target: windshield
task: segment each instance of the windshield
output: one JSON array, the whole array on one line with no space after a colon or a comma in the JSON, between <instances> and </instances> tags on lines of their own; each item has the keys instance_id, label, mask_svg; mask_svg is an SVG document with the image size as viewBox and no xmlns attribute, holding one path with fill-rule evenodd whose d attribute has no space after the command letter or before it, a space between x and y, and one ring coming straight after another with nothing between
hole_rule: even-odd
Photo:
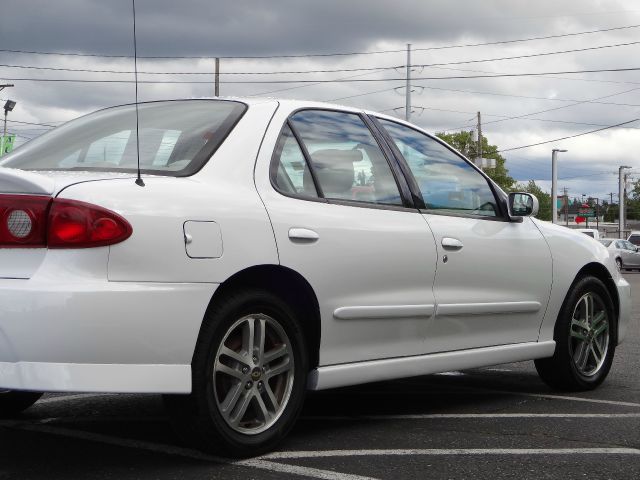
<instances>
[{"instance_id":1,"label":"windshield","mask_svg":"<svg viewBox=\"0 0 640 480\"><path fill-rule=\"evenodd\" d=\"M244 104L232 101L191 100L158 102L139 104L139 136L140 166L144 173L175 176L191 175L201 168L224 140L247 108ZM134 172L137 166L136 122L135 104L102 110L74 120L24 145L2 159L0 166L28 170L72 170Z\"/></svg>"}]
</instances>

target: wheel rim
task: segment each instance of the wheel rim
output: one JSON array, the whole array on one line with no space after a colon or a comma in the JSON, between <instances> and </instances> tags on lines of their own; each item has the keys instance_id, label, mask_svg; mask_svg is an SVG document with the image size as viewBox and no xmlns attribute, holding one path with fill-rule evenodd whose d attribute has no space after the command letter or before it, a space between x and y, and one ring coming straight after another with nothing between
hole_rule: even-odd
<instances>
[{"instance_id":1,"label":"wheel rim","mask_svg":"<svg viewBox=\"0 0 640 480\"><path fill-rule=\"evenodd\" d=\"M236 321L227 332L216 354L213 375L214 394L218 409L225 421L233 430L245 434L258 434L270 428L280 417L288 404L294 380L294 359L290 341L284 330L276 320L264 314L256 314L243 317Z\"/></svg>"},{"instance_id":2,"label":"wheel rim","mask_svg":"<svg viewBox=\"0 0 640 480\"><path fill-rule=\"evenodd\" d=\"M616 259L616 263L619 271L620 270L622 269L622 261L620 259Z\"/></svg>"},{"instance_id":3,"label":"wheel rim","mask_svg":"<svg viewBox=\"0 0 640 480\"><path fill-rule=\"evenodd\" d=\"M570 353L578 373L586 377L592 377L600 371L605 361L609 346L609 320L607 310L603 301L599 295L592 291L583 295L577 302L573 312L571 323L569 342Z\"/></svg>"}]
</instances>

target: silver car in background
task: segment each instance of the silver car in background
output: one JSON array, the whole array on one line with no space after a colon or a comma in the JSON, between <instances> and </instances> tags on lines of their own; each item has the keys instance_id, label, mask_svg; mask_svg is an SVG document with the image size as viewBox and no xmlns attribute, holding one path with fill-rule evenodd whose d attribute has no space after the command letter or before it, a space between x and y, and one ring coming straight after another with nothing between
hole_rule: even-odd
<instances>
[{"instance_id":1,"label":"silver car in background","mask_svg":"<svg viewBox=\"0 0 640 480\"><path fill-rule=\"evenodd\" d=\"M629 270L636 269L640 270L640 248L627 240L619 239L604 238L599 240L603 245L613 252L614 257L619 270Z\"/></svg>"}]
</instances>

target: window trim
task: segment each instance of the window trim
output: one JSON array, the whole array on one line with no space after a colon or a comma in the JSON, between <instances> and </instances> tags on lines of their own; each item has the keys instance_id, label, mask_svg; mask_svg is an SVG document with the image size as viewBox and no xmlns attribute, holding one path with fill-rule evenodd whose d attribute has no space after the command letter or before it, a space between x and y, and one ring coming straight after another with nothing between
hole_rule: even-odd
<instances>
[{"instance_id":1,"label":"window trim","mask_svg":"<svg viewBox=\"0 0 640 480\"><path fill-rule=\"evenodd\" d=\"M382 130L385 140L389 143L394 154L398 157L398 161L402 166L403 172L408 178L408 182L409 186L412 190L412 194L418 197L421 203L420 212L426 214L465 218L470 218L493 221L511 222L511 220L506 212L506 204L507 200L506 196L501 194L494 182L479 168L463 155L445 142L437 137L427 132L421 130L410 124L386 118L379 117L375 115L371 115L379 125ZM463 213L444 212L437 210L427 209L423 197L416 180L405 158L397 147L393 139L382 123L382 120L413 130L437 142L443 146L456 156L469 165L485 179L494 197L498 211L496 216L488 216L474 215Z\"/></svg>"},{"instance_id":2,"label":"window trim","mask_svg":"<svg viewBox=\"0 0 640 480\"><path fill-rule=\"evenodd\" d=\"M392 153L386 141L372 128L372 124L364 113L331 108L301 107L290 112L279 131L276 146L271 157L269 169L269 176L270 182L275 191L286 197L330 204L387 210L419 212L418 208L414 206L412 200L406 196L408 192L400 184L400 177L406 182L403 172L398 172L393 164L398 161ZM302 111L321 111L355 115L359 117L374 139L381 151L393 176L403 205L382 204L357 200L334 199L326 198L322 189L319 185L309 152L299 136L297 130L290 120L293 116ZM281 190L275 182L277 171L279 154L278 149L283 132L288 125L302 152L313 179L318 197L311 197L307 195L295 194Z\"/></svg>"},{"instance_id":3,"label":"window trim","mask_svg":"<svg viewBox=\"0 0 640 480\"><path fill-rule=\"evenodd\" d=\"M280 194L287 197L296 199L312 201L323 203L328 203L327 201L318 189L317 183L315 179L315 174L309 166L308 153L303 145L301 145L296 133L289 123L288 116L279 131L275 147L271 156L269 168L269 178L272 188ZM294 139L298 145L312 176L317 196L311 196L298 193L287 192L281 189L276 183L277 171L279 164L279 160L284 144L282 140L284 131L287 127L292 133Z\"/></svg>"}]
</instances>

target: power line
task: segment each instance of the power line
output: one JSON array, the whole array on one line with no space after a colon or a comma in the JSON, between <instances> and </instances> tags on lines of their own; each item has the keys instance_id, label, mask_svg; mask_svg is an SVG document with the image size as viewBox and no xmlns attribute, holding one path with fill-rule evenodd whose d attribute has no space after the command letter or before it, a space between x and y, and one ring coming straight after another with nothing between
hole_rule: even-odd
<instances>
[{"instance_id":1,"label":"power line","mask_svg":"<svg viewBox=\"0 0 640 480\"><path fill-rule=\"evenodd\" d=\"M554 123L569 124L591 126L604 127L608 125L601 124L582 122L578 122L572 121L551 119L531 118L515 118L504 115L492 114L482 112L482 116L497 117L505 119L517 119L531 121L547 122ZM454 110L420 106L414 106L414 108L420 109L462 114L473 114L477 112ZM405 107L398 107L396 108L391 108L380 111L383 112L400 109ZM639 127L625 127L632 129L639 129ZM483 125L485 125L492 122L483 122ZM450 129L444 130L449 132ZM470 119L475 121L475 118Z\"/></svg>"},{"instance_id":2,"label":"power line","mask_svg":"<svg viewBox=\"0 0 640 480\"><path fill-rule=\"evenodd\" d=\"M41 123L29 122L14 120L7 120L8 123L14 123L27 125L31 125L49 127L55 127L55 125Z\"/></svg>"},{"instance_id":3,"label":"power line","mask_svg":"<svg viewBox=\"0 0 640 480\"><path fill-rule=\"evenodd\" d=\"M451 62L414 65L416 67L425 67L440 66L491 62L498 61L518 59L546 56L570 53L580 52L610 48L640 44L640 41L635 41L633 42L605 45L593 47L588 47L577 49L573 49L560 51L546 52L514 56L483 59L459 61Z\"/></svg>"},{"instance_id":4,"label":"power line","mask_svg":"<svg viewBox=\"0 0 640 480\"><path fill-rule=\"evenodd\" d=\"M385 50L373 51L320 53L304 54L267 55L235 56L225 56L217 54L202 55L164 56L141 56L137 58L154 59L207 59L217 57L223 59L268 59L291 58L303 58L324 57L370 55L404 52L404 49L396 49L392 50ZM640 27L640 25L629 25L595 30L554 35L534 37L470 44L445 45L439 46L419 48L415 49L421 51L482 46L491 45L533 41L583 35L620 30L636 28ZM0 52L22 54L65 56L88 57L115 58L131 58L131 55L104 54L88 53L65 52L40 51L9 49L0 49Z\"/></svg>"},{"instance_id":5,"label":"power line","mask_svg":"<svg viewBox=\"0 0 640 480\"><path fill-rule=\"evenodd\" d=\"M550 101L573 102L583 102L585 101L573 99L553 98L532 96L522 95L508 94L496 92L478 91L437 87L422 85L415 85L423 88L431 90L447 91L459 93L464 93L478 95L485 95L498 96L529 99ZM606 105L626 106L635 107L640 106L640 104L634 104L610 102L600 102L593 100L589 103L594 103ZM620 95L624 93L628 93L633 91L640 90L640 87L637 87L614 95Z\"/></svg>"},{"instance_id":6,"label":"power line","mask_svg":"<svg viewBox=\"0 0 640 480\"><path fill-rule=\"evenodd\" d=\"M514 56L439 63L412 65L415 67L429 67L490 62L546 56L595 50L640 44L640 41L630 42L558 51L546 52ZM331 69L301 70L254 72L221 72L222 75L266 75L289 74L330 73L384 70L391 70L403 67L403 66L374 67ZM98 73L131 74L135 72L126 70L100 69L86 69L59 67L47 67L28 65L6 64L0 64L0 67L7 68L26 69L54 71ZM211 75L211 72L161 72L141 71L140 74L153 75Z\"/></svg>"},{"instance_id":7,"label":"power line","mask_svg":"<svg viewBox=\"0 0 640 480\"><path fill-rule=\"evenodd\" d=\"M386 67L374 67L313 70L283 71L253 72L220 72L220 75L263 75L286 74L332 73L347 72L370 71L393 70L402 66L390 66ZM81 72L94 73L132 74L135 71L124 70L102 69L87 69L54 67L47 67L26 65L6 64L0 64L0 67L7 68L27 69L51 71ZM138 74L153 75L212 75L214 72L165 72L139 71Z\"/></svg>"},{"instance_id":8,"label":"power line","mask_svg":"<svg viewBox=\"0 0 640 480\"><path fill-rule=\"evenodd\" d=\"M472 47L512 43L541 40L589 34L636 28L640 27L640 25L631 25L629 26L617 27L588 31L563 34L546 36L532 37L521 39L499 41L478 43L453 45L429 47L427 48L416 48L415 51L427 51L444 49Z\"/></svg>"},{"instance_id":9,"label":"power line","mask_svg":"<svg viewBox=\"0 0 640 480\"><path fill-rule=\"evenodd\" d=\"M629 84L640 85L640 82L608 80L598 79L576 78L560 77L546 76L542 77L539 78L544 78L556 80L579 81L601 83L624 84ZM449 70L467 72L481 73L490 74L499 74L504 72L486 71L487 70L467 69L449 67L437 66L430 67L431 68L439 69L444 70Z\"/></svg>"},{"instance_id":10,"label":"power line","mask_svg":"<svg viewBox=\"0 0 640 480\"><path fill-rule=\"evenodd\" d=\"M640 67L630 67L628 68L590 69L566 71L517 73L488 75L454 76L428 77L417 77L413 80L441 80L464 79L493 78L509 78L518 77L584 73L619 72L624 72L639 71ZM221 83L230 84L280 84L303 83L314 83L318 84L329 83L383 82L400 81L404 81L405 77L395 78L363 79L337 79L315 80L304 79L284 80L245 80L221 81ZM59 82L86 83L134 83L134 80L114 80L106 79L102 80L86 79L18 78L10 78L4 77L0 80L7 81ZM212 84L214 81L182 80L141 80L137 83L156 84Z\"/></svg>"},{"instance_id":11,"label":"power line","mask_svg":"<svg viewBox=\"0 0 640 480\"><path fill-rule=\"evenodd\" d=\"M635 119L631 120L617 124L608 126L601 128L582 133L564 137L548 140L527 145L498 150L497 153L502 153L510 151L522 149L545 144L551 143L559 141L578 137L598 132L605 130L614 128L631 123L636 122L640 120L640 117Z\"/></svg>"},{"instance_id":12,"label":"power line","mask_svg":"<svg viewBox=\"0 0 640 480\"><path fill-rule=\"evenodd\" d=\"M498 123L509 120L519 119L530 116L571 107L582 104L589 103L599 103L596 101L606 98L608 98L628 93L634 91L639 90L640 87L636 88L602 96L587 100L577 101L574 103L551 108L529 113L515 116L508 117L503 119L488 121L490 122L485 122L485 125L490 124ZM446 131L457 130L462 127L455 127L444 130Z\"/></svg>"}]
</instances>

